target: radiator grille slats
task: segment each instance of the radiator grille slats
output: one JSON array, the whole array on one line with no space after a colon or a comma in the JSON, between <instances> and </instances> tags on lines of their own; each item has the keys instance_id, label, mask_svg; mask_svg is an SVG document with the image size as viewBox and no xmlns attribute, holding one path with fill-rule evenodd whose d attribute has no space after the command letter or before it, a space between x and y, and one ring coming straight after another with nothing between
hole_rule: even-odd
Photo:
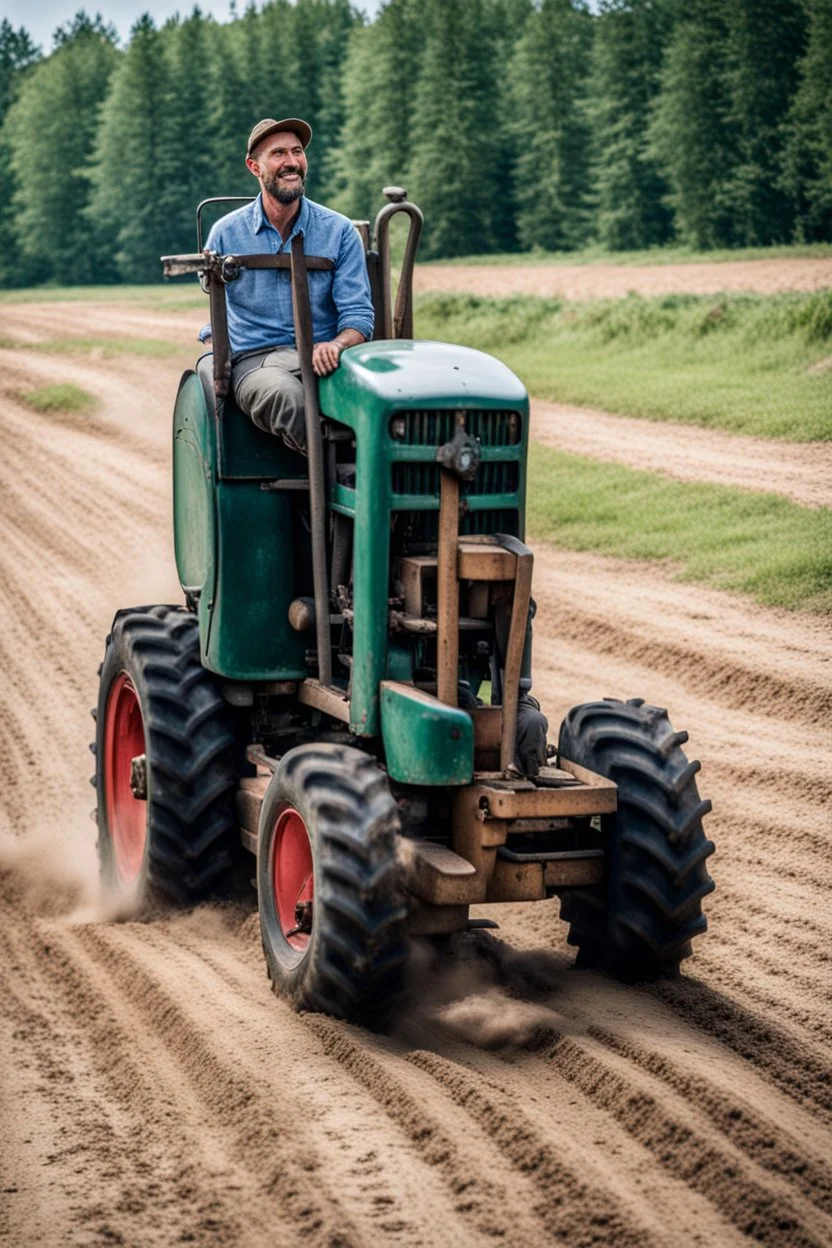
<instances>
[{"instance_id":1,"label":"radiator grille slats","mask_svg":"<svg viewBox=\"0 0 832 1248\"><path fill-rule=\"evenodd\" d=\"M398 413L391 422L394 439L406 445L438 446L450 440L453 436L459 416L467 433L479 439L482 446L491 447L517 445L522 437L522 418L518 412L510 410L471 409L453 410L429 410Z\"/></svg>"},{"instance_id":2,"label":"radiator grille slats","mask_svg":"<svg viewBox=\"0 0 832 1248\"><path fill-rule=\"evenodd\" d=\"M392 466L392 487L394 494L440 498L440 466L436 463L423 463L394 462ZM462 484L462 495L516 494L519 483L519 465L516 460L508 461L481 461L475 480Z\"/></svg>"}]
</instances>

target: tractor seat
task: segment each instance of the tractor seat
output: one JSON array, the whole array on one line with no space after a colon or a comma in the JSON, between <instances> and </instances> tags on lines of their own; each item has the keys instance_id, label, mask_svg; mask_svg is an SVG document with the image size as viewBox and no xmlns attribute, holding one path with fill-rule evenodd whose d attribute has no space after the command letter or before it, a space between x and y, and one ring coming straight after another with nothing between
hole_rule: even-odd
<instances>
[{"instance_id":1,"label":"tractor seat","mask_svg":"<svg viewBox=\"0 0 832 1248\"><path fill-rule=\"evenodd\" d=\"M247 479L308 478L308 465L305 457L287 447L280 438L258 428L245 413L239 410L230 393L223 401L221 418L218 422L218 474L221 479ZM213 355L210 351L198 359L196 370L202 382L209 411L214 410L213 369Z\"/></svg>"}]
</instances>

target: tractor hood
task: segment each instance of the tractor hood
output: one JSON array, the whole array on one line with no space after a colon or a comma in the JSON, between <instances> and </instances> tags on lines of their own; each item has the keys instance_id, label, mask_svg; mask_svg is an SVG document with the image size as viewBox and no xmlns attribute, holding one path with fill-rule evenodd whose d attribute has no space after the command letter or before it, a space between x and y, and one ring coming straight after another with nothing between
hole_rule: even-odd
<instances>
[{"instance_id":1,"label":"tractor hood","mask_svg":"<svg viewBox=\"0 0 832 1248\"><path fill-rule=\"evenodd\" d=\"M335 418L357 405L387 410L422 408L490 408L526 410L528 399L525 387L507 367L490 355L470 348L433 341L385 340L369 342L346 350L335 373L322 381L320 388L321 407L324 414Z\"/></svg>"}]
</instances>

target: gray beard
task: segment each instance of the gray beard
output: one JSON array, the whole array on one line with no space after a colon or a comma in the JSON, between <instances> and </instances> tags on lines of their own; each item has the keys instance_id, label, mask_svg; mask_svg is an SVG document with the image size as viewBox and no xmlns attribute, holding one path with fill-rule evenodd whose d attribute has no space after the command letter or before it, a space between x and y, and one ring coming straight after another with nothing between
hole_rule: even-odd
<instances>
[{"instance_id":1,"label":"gray beard","mask_svg":"<svg viewBox=\"0 0 832 1248\"><path fill-rule=\"evenodd\" d=\"M271 180L263 178L263 183L265 190L278 202L282 204L289 204L299 199L304 193L304 185L303 181L291 188L281 188L277 179Z\"/></svg>"}]
</instances>

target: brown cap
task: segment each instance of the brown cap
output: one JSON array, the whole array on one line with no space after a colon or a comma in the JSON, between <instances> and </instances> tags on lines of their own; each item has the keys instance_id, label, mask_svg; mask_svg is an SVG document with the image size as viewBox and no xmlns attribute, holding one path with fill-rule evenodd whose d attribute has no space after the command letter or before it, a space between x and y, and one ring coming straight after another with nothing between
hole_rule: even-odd
<instances>
[{"instance_id":1,"label":"brown cap","mask_svg":"<svg viewBox=\"0 0 832 1248\"><path fill-rule=\"evenodd\" d=\"M252 152L264 138L271 134L283 131L288 131L297 135L305 149L310 143L312 136L312 130L308 123L301 119L293 118L278 120L267 118L257 123L251 132L248 139L246 154L250 158Z\"/></svg>"}]
</instances>

